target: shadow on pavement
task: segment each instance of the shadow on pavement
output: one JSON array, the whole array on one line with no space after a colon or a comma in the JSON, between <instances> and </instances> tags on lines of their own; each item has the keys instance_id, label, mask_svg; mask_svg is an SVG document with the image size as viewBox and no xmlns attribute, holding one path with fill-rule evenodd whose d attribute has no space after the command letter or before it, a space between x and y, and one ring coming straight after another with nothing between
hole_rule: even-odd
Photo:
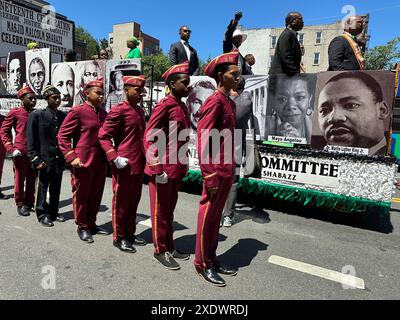
<instances>
[{"instance_id":1,"label":"shadow on pavement","mask_svg":"<svg viewBox=\"0 0 400 320\"><path fill-rule=\"evenodd\" d=\"M304 206L294 202L290 202L270 197L260 197L245 195L239 195L238 200L239 203L243 203L251 207L258 207L280 212L284 214L300 216L309 219L314 219L337 224L345 225L357 228L369 230L384 233L389 233L393 232L393 226L390 220L390 213L384 213L379 209L369 208L371 209L361 212L349 213L336 210L332 210L325 208L318 208L315 206Z\"/></svg>"},{"instance_id":2,"label":"shadow on pavement","mask_svg":"<svg viewBox=\"0 0 400 320\"><path fill-rule=\"evenodd\" d=\"M237 244L236 244L230 249L223 254L218 257L218 260L223 264L239 268L243 268L249 266L254 258L258 255L259 251L264 251L268 249L268 245L255 239L240 239Z\"/></svg>"},{"instance_id":3,"label":"shadow on pavement","mask_svg":"<svg viewBox=\"0 0 400 320\"><path fill-rule=\"evenodd\" d=\"M191 234L193 235L186 235L179 238L174 241L176 249L192 254L196 253L195 252L196 240L196 234ZM226 240L228 238L224 235L219 233L218 242L222 242Z\"/></svg>"}]
</instances>

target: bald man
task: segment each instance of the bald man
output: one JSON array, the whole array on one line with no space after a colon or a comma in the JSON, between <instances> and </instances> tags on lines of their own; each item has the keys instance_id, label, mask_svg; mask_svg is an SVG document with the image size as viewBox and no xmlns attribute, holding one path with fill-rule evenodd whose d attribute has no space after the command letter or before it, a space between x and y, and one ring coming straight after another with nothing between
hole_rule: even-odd
<instances>
[{"instance_id":1,"label":"bald man","mask_svg":"<svg viewBox=\"0 0 400 320\"><path fill-rule=\"evenodd\" d=\"M333 39L330 44L328 52L329 58L329 71L359 70L365 69L365 60L356 38L359 35L363 32L364 24L364 19L360 16L353 16L346 20L343 34Z\"/></svg>"},{"instance_id":2,"label":"bald man","mask_svg":"<svg viewBox=\"0 0 400 320\"><path fill-rule=\"evenodd\" d=\"M74 99L74 71L67 63L57 64L53 70L52 77L52 81L53 85L58 89L61 95L61 103L60 107L72 107Z\"/></svg>"}]
</instances>

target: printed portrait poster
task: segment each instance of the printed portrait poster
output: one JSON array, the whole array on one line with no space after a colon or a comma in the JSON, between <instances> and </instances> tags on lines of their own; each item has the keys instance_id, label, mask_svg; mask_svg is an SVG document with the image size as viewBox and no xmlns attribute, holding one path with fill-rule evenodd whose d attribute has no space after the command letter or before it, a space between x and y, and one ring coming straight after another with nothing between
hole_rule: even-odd
<instances>
[{"instance_id":1,"label":"printed portrait poster","mask_svg":"<svg viewBox=\"0 0 400 320\"><path fill-rule=\"evenodd\" d=\"M250 93L253 103L254 127L255 137L256 141L262 141L267 140L266 130L265 126L266 122L267 98L268 86L268 76L258 76L254 77L245 77L246 81L245 87L244 91Z\"/></svg>"},{"instance_id":2,"label":"printed portrait poster","mask_svg":"<svg viewBox=\"0 0 400 320\"><path fill-rule=\"evenodd\" d=\"M105 93L105 109L108 113L110 111L112 106L122 102L125 100L125 96L123 80L123 76L136 76L140 75L142 70L141 59L127 59L123 60L111 60L107 61L106 66Z\"/></svg>"},{"instance_id":3,"label":"printed portrait poster","mask_svg":"<svg viewBox=\"0 0 400 320\"><path fill-rule=\"evenodd\" d=\"M105 66L106 60L89 60L87 61L80 61L76 63L75 70L75 87L74 105L78 105L83 103L85 101L85 97L83 93L86 84L92 81L105 78Z\"/></svg>"},{"instance_id":4,"label":"printed portrait poster","mask_svg":"<svg viewBox=\"0 0 400 320\"><path fill-rule=\"evenodd\" d=\"M36 94L37 95L41 95L44 88L50 81L50 49L35 49L26 51L26 79L27 83Z\"/></svg>"},{"instance_id":5,"label":"printed portrait poster","mask_svg":"<svg viewBox=\"0 0 400 320\"><path fill-rule=\"evenodd\" d=\"M74 105L75 89L75 82L76 62L65 62L61 63L53 63L51 71L51 81L52 85L56 87L60 91L61 95L61 99L60 110L64 111L68 111Z\"/></svg>"},{"instance_id":6,"label":"printed portrait poster","mask_svg":"<svg viewBox=\"0 0 400 320\"><path fill-rule=\"evenodd\" d=\"M6 74L6 80L5 82L6 92L4 92L5 95L16 96L18 91L23 88L26 82L26 70L25 55L25 51L21 51L17 52L10 52L7 57Z\"/></svg>"},{"instance_id":7,"label":"printed portrait poster","mask_svg":"<svg viewBox=\"0 0 400 320\"><path fill-rule=\"evenodd\" d=\"M197 124L199 120L200 116L200 111L202 106L207 99L209 97L213 94L217 86L215 80L209 77L205 76L195 76L190 78L191 81L190 86L190 90L187 99L183 99L183 101L186 105L188 110L191 129L190 137L189 152L189 168L193 170L193 169L198 170L200 169L197 150Z\"/></svg>"},{"instance_id":8,"label":"printed portrait poster","mask_svg":"<svg viewBox=\"0 0 400 320\"><path fill-rule=\"evenodd\" d=\"M265 119L265 140L273 142L281 142L302 145L307 145L311 144L312 127L312 122L314 110L315 92L317 78L317 74L300 74L290 77L284 74L269 75L268 83L267 104ZM264 92L260 91L258 99L264 101L265 97L263 96Z\"/></svg>"},{"instance_id":9,"label":"printed portrait poster","mask_svg":"<svg viewBox=\"0 0 400 320\"><path fill-rule=\"evenodd\" d=\"M312 142L312 148L334 152L368 155L383 155L387 154L390 129L393 110L395 75L388 71L345 71L341 72L325 72L318 75L313 123Z\"/></svg>"}]
</instances>

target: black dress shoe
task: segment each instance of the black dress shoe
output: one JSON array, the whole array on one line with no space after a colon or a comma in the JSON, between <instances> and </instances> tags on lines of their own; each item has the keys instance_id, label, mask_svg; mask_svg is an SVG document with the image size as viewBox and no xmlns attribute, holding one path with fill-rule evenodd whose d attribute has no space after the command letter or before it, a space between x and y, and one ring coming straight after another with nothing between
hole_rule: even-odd
<instances>
[{"instance_id":1,"label":"black dress shoe","mask_svg":"<svg viewBox=\"0 0 400 320\"><path fill-rule=\"evenodd\" d=\"M89 243L93 243L94 241L91 234L90 230L82 229L78 229L78 232L77 230L80 239L85 242Z\"/></svg>"},{"instance_id":2,"label":"black dress shoe","mask_svg":"<svg viewBox=\"0 0 400 320\"><path fill-rule=\"evenodd\" d=\"M127 240L134 245L139 246L146 246L147 244L147 242L143 239L139 237L135 236L130 236L132 237L127 237Z\"/></svg>"},{"instance_id":3,"label":"black dress shoe","mask_svg":"<svg viewBox=\"0 0 400 320\"><path fill-rule=\"evenodd\" d=\"M43 217L40 221L41 224L46 227L53 227L54 225L50 218L48 216L44 216L46 217Z\"/></svg>"},{"instance_id":4,"label":"black dress shoe","mask_svg":"<svg viewBox=\"0 0 400 320\"><path fill-rule=\"evenodd\" d=\"M62 223L66 221L66 218L65 217L61 215L57 215L55 219L55 221Z\"/></svg>"},{"instance_id":5,"label":"black dress shoe","mask_svg":"<svg viewBox=\"0 0 400 320\"><path fill-rule=\"evenodd\" d=\"M35 206L33 205L28 205L26 206L28 211L31 212L35 212Z\"/></svg>"},{"instance_id":6,"label":"black dress shoe","mask_svg":"<svg viewBox=\"0 0 400 320\"><path fill-rule=\"evenodd\" d=\"M98 226L95 226L97 227L91 230L91 234L96 235L102 235L107 236L111 234L110 232Z\"/></svg>"},{"instance_id":7,"label":"black dress shoe","mask_svg":"<svg viewBox=\"0 0 400 320\"><path fill-rule=\"evenodd\" d=\"M4 193L0 192L0 200L7 200L11 198L13 196L2 194Z\"/></svg>"},{"instance_id":8,"label":"black dress shoe","mask_svg":"<svg viewBox=\"0 0 400 320\"><path fill-rule=\"evenodd\" d=\"M21 206L17 208L17 211L20 216L26 217L30 216L30 213L27 207L23 206Z\"/></svg>"},{"instance_id":9,"label":"black dress shoe","mask_svg":"<svg viewBox=\"0 0 400 320\"><path fill-rule=\"evenodd\" d=\"M226 285L226 283L224 279L218 275L218 274L214 268L210 268L203 271L200 271L196 270L198 274L208 282L215 286L220 287L225 287Z\"/></svg>"},{"instance_id":10,"label":"black dress shoe","mask_svg":"<svg viewBox=\"0 0 400 320\"><path fill-rule=\"evenodd\" d=\"M238 272L238 270L237 269L225 266L219 264L215 266L215 269L217 273L229 276L236 276Z\"/></svg>"},{"instance_id":11,"label":"black dress shoe","mask_svg":"<svg viewBox=\"0 0 400 320\"><path fill-rule=\"evenodd\" d=\"M120 239L113 242L113 245L119 249L120 250L127 253L135 253L136 251L136 250L128 240L124 239Z\"/></svg>"},{"instance_id":12,"label":"black dress shoe","mask_svg":"<svg viewBox=\"0 0 400 320\"><path fill-rule=\"evenodd\" d=\"M173 258L177 260L186 261L190 259L190 254L182 252L178 250L174 250L172 253Z\"/></svg>"}]
</instances>

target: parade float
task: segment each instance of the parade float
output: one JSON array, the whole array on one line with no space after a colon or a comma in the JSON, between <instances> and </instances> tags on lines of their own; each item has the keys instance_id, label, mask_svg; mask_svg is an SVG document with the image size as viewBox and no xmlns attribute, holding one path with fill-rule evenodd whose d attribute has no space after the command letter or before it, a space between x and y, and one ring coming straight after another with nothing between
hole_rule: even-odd
<instances>
[{"instance_id":1,"label":"parade float","mask_svg":"<svg viewBox=\"0 0 400 320\"><path fill-rule=\"evenodd\" d=\"M304 74L290 78L283 75L247 77L245 92L249 92L252 100L254 117L249 122L249 128L254 133L247 135L247 142L250 146L246 155L249 162L242 166L242 173L240 181L240 191L246 200L253 197L269 199L273 198L304 205L346 212L364 212L371 210L385 215L389 212L394 191L395 174L397 169L396 158L390 154L391 134L394 94L397 83L394 73L387 71L355 71L353 72L326 72L315 74ZM191 148L190 172L184 181L199 185L201 178L194 142ZM206 80L193 77L192 84ZM254 136L254 149L252 142L251 136Z\"/></svg>"},{"instance_id":2,"label":"parade float","mask_svg":"<svg viewBox=\"0 0 400 320\"><path fill-rule=\"evenodd\" d=\"M392 134L392 127L394 99L398 81L395 73L387 71L356 71L352 72L324 72L316 74L303 74L289 78L283 75L246 77L245 92L251 101L253 113L249 123L245 147L245 160L241 169L240 190L245 197L271 198L347 212L364 212L369 209L383 213L389 213L394 190L395 174L397 169L396 158L390 153L390 147L395 150L397 136ZM51 63L51 56L48 48L10 53L7 60L7 70L3 80L6 92L1 92L0 111L4 116L11 108L19 105L19 100L15 100L11 75L12 61L18 58L22 71L18 85L30 84L39 96L37 108L45 107L44 101L40 99L40 90L47 81L60 88L62 95L61 109L65 111L82 101L82 88L87 81L93 78L104 78L106 95L105 104L111 105L121 100L119 84L122 75L136 75L142 70L141 61L137 59L128 60L84 61L69 63ZM191 77L191 93L186 102L190 116L192 131L190 135L189 154L190 171L185 180L186 185L200 186L202 181L196 146L196 124L201 106L216 87L215 80L205 77ZM35 84L35 78L29 76L34 67L43 69L43 84Z\"/></svg>"}]
</instances>

